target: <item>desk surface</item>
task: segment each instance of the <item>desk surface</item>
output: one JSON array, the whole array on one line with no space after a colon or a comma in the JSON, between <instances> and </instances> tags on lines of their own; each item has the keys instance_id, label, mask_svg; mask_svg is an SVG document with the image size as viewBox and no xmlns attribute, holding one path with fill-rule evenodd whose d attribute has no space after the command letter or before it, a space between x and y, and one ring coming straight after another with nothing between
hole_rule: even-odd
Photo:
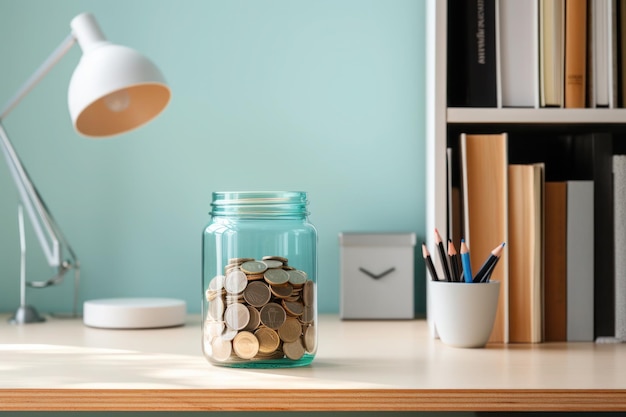
<instances>
[{"instance_id":1,"label":"desk surface","mask_svg":"<svg viewBox=\"0 0 626 417\"><path fill-rule=\"evenodd\" d=\"M194 411L209 410L234 411L303 410L312 411L335 410L446 410L469 411L525 410L562 411L626 411L626 344L556 343L513 345L489 345L483 349L461 349L449 347L430 338L425 321L342 321L334 316L320 316L318 354L311 366L291 369L234 369L212 366L201 354L200 317L190 317L184 327L156 330L105 330L85 327L79 319L49 319L46 323L12 326L0 315L0 410L107 410Z\"/></svg>"}]
</instances>

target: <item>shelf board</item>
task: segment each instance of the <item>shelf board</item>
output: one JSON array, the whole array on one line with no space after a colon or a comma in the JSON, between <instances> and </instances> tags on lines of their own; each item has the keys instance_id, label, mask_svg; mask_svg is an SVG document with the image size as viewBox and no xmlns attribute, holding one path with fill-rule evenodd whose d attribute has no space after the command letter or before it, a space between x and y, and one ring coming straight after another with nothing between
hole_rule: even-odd
<instances>
[{"instance_id":1,"label":"shelf board","mask_svg":"<svg viewBox=\"0 0 626 417\"><path fill-rule=\"evenodd\" d=\"M626 123L626 109L591 108L579 109L544 108L539 109L529 108L458 108L447 108L447 123L456 124L512 124L516 123L535 124L558 124L565 123L588 124L621 124Z\"/></svg>"}]
</instances>

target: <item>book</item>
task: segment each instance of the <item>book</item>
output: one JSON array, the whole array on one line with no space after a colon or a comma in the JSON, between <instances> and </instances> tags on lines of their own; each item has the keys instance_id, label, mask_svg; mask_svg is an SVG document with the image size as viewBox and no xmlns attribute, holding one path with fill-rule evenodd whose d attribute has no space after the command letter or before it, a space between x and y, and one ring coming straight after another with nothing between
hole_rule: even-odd
<instances>
[{"instance_id":1,"label":"book","mask_svg":"<svg viewBox=\"0 0 626 417\"><path fill-rule=\"evenodd\" d=\"M461 156L462 198L464 236L470 250L471 264L478 268L489 255L492 249L501 243L508 241L508 200L507 196L508 182L508 137L506 133L499 134L461 134L460 139ZM490 338L491 342L508 343L508 244L507 244L497 267L490 278L501 282L501 294L493 330Z\"/></svg>"},{"instance_id":2,"label":"book","mask_svg":"<svg viewBox=\"0 0 626 417\"><path fill-rule=\"evenodd\" d=\"M626 247L626 155L613 155L613 171L614 179L613 183L614 197L614 216L615 224L614 247L621 252L622 248ZM622 256L615 256L614 294L615 312L615 321L614 334L615 338L626 341L626 257Z\"/></svg>"},{"instance_id":3,"label":"book","mask_svg":"<svg viewBox=\"0 0 626 417\"><path fill-rule=\"evenodd\" d=\"M544 163L534 164L510 164L508 184L509 192L509 275L508 279L509 297L509 339L511 343L538 343L543 341L543 282L544 200Z\"/></svg>"},{"instance_id":4,"label":"book","mask_svg":"<svg viewBox=\"0 0 626 417\"><path fill-rule=\"evenodd\" d=\"M615 0L590 0L589 14L591 55L590 62L593 67L592 91L593 95L590 99L590 107L615 107L617 82L615 78L617 66L617 17Z\"/></svg>"},{"instance_id":5,"label":"book","mask_svg":"<svg viewBox=\"0 0 626 417\"><path fill-rule=\"evenodd\" d=\"M569 108L584 108L586 104L586 65L587 59L586 54L587 32L587 0L566 0L565 9L565 69L564 80L565 84L564 97L564 107Z\"/></svg>"},{"instance_id":6,"label":"book","mask_svg":"<svg viewBox=\"0 0 626 417\"><path fill-rule=\"evenodd\" d=\"M539 40L538 27L539 19L538 0L499 0L498 7L498 27L499 67L500 74L499 81L499 89L502 107L539 107Z\"/></svg>"},{"instance_id":7,"label":"book","mask_svg":"<svg viewBox=\"0 0 626 417\"><path fill-rule=\"evenodd\" d=\"M564 0L540 0L539 21L539 50L540 78L540 107L563 107L563 98L564 52L564 23L565 17Z\"/></svg>"},{"instance_id":8,"label":"book","mask_svg":"<svg viewBox=\"0 0 626 417\"><path fill-rule=\"evenodd\" d=\"M468 0L466 13L467 23L465 36L467 53L465 69L467 73L468 106L473 107L497 107L497 89L496 8L496 0Z\"/></svg>"},{"instance_id":9,"label":"book","mask_svg":"<svg viewBox=\"0 0 626 417\"><path fill-rule=\"evenodd\" d=\"M567 181L567 303L567 341L594 341L594 182L589 180L574 181Z\"/></svg>"},{"instance_id":10,"label":"book","mask_svg":"<svg viewBox=\"0 0 626 417\"><path fill-rule=\"evenodd\" d=\"M549 342L557 342L566 341L567 335L567 262L566 258L567 252L567 183L563 181L546 181L545 186L545 202L544 207L545 227L544 287L544 341Z\"/></svg>"},{"instance_id":11,"label":"book","mask_svg":"<svg viewBox=\"0 0 626 417\"><path fill-rule=\"evenodd\" d=\"M447 15L447 64L448 68L447 75L447 107L464 107L469 105L468 78L466 69L467 55L466 36L467 38L467 21L466 17L468 1L464 0L448 0Z\"/></svg>"}]
</instances>

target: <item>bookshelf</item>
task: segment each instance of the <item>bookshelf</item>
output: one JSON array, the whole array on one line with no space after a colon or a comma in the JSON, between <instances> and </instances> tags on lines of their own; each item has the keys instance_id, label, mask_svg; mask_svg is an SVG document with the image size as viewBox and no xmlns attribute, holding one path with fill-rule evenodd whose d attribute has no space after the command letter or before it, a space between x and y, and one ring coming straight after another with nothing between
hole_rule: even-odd
<instances>
[{"instance_id":1,"label":"bookshelf","mask_svg":"<svg viewBox=\"0 0 626 417\"><path fill-rule=\"evenodd\" d=\"M427 206L426 215L427 245L434 248L434 238L432 231L436 228L447 235L447 186L446 149L449 140L460 132L489 133L510 132L523 133L556 133L586 134L600 132L608 132L613 134L613 145L621 154L626 151L626 109L622 108L587 108L575 109L553 108L491 108L447 107L447 1L429 0L427 4L427 50L426 64L427 83L426 170L426 196ZM430 309L427 296L427 310Z\"/></svg>"}]
</instances>

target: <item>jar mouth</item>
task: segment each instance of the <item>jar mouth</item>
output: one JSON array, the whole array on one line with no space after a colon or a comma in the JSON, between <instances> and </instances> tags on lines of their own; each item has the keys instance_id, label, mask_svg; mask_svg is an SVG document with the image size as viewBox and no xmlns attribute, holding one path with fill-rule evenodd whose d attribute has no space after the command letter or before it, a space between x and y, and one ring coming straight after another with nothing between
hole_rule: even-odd
<instances>
[{"instance_id":1,"label":"jar mouth","mask_svg":"<svg viewBox=\"0 0 626 417\"><path fill-rule=\"evenodd\" d=\"M307 193L302 191L220 191L212 193L211 216L230 215L235 215L241 217L264 217L268 216L275 217L301 217L309 215L307 208L308 202L307 197Z\"/></svg>"}]
</instances>

